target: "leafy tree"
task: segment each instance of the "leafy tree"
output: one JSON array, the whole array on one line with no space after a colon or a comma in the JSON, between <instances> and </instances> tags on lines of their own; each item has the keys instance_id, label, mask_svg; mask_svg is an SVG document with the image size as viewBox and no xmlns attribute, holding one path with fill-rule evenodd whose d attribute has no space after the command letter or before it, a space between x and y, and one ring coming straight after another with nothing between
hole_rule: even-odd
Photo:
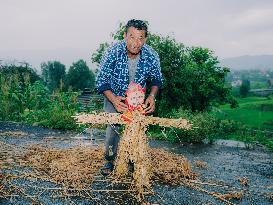
<instances>
[{"instance_id":1,"label":"leafy tree","mask_svg":"<svg viewBox=\"0 0 273 205\"><path fill-rule=\"evenodd\" d=\"M19 79L18 80L24 83L26 81L30 82L28 83L33 83L36 81L41 79L34 68L32 68L29 64L25 62L25 63L19 65L11 64L4 65L0 65L0 73L1 73L3 77L9 78L11 76L15 74L17 74Z\"/></svg>"},{"instance_id":2,"label":"leafy tree","mask_svg":"<svg viewBox=\"0 0 273 205\"><path fill-rule=\"evenodd\" d=\"M104 52L109 46L109 44L107 43L102 43L96 51L96 52L92 54L91 58L92 62L96 63L100 63L102 56ZM97 73L98 70L94 71Z\"/></svg>"},{"instance_id":3,"label":"leafy tree","mask_svg":"<svg viewBox=\"0 0 273 205\"><path fill-rule=\"evenodd\" d=\"M225 68L219 67L219 62L213 54L213 52L206 48L196 47L192 47L188 49L188 56L189 60L187 63L185 71L190 75L189 82L191 86L191 96L189 96L190 108L195 111L196 110L201 111L205 110L211 106L214 106L220 103L230 100L230 87L225 85L225 77L229 71L229 69L224 67Z\"/></svg>"},{"instance_id":4,"label":"leafy tree","mask_svg":"<svg viewBox=\"0 0 273 205\"><path fill-rule=\"evenodd\" d=\"M42 77L46 85L50 91L53 91L57 89L61 89L63 88L63 84L65 77L65 65L57 61L48 61L46 64L45 62L41 64L42 72Z\"/></svg>"},{"instance_id":5,"label":"leafy tree","mask_svg":"<svg viewBox=\"0 0 273 205\"><path fill-rule=\"evenodd\" d=\"M72 66L70 66L69 70L66 76L66 82L65 80L66 88L71 87L72 87L73 90L82 90L85 88L89 88L93 90L95 87L95 77L94 73L90 70L85 61L81 60L78 61L72 64Z\"/></svg>"},{"instance_id":6,"label":"leafy tree","mask_svg":"<svg viewBox=\"0 0 273 205\"><path fill-rule=\"evenodd\" d=\"M161 68L164 80L163 88L160 94L160 99L157 105L157 114L164 116L172 109L177 109L181 107L195 111L203 111L209 109L210 107L230 101L231 97L230 90L230 86L227 86L225 82L225 77L229 71L229 69L220 67L219 62L216 56L214 56L213 52L206 48L196 47L186 47L181 43L176 42L176 40L168 36L164 37L155 34L149 33L147 43L149 45L156 50L160 58ZM102 56L107 46L101 46L92 56L92 61L99 64ZM114 40L122 40L125 26L122 23L119 28L112 36ZM100 44L103 45L109 45L107 44Z\"/></svg>"},{"instance_id":7,"label":"leafy tree","mask_svg":"<svg viewBox=\"0 0 273 205\"><path fill-rule=\"evenodd\" d=\"M240 87L240 93L241 97L247 97L248 94L250 89L250 81L248 79L244 79L243 78L242 83Z\"/></svg>"}]
</instances>

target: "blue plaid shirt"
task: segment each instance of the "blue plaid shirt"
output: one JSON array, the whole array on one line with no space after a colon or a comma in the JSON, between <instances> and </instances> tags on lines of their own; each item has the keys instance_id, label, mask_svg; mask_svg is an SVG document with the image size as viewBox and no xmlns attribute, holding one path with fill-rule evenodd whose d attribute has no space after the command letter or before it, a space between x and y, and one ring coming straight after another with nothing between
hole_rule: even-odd
<instances>
[{"instance_id":1,"label":"blue plaid shirt","mask_svg":"<svg viewBox=\"0 0 273 205\"><path fill-rule=\"evenodd\" d=\"M123 40L118 42L109 48L105 53L102 59L99 72L97 76L96 83L96 87L99 94L102 94L106 90L111 90L115 95L120 96L124 96L129 84L128 56L127 54L126 41ZM138 62L134 82L140 84L143 88L146 87L146 83L149 79L151 82L151 86L155 86L162 87L162 76L160 66L160 62L158 54L151 47L146 44L145 43L141 49L140 58Z\"/></svg>"}]
</instances>

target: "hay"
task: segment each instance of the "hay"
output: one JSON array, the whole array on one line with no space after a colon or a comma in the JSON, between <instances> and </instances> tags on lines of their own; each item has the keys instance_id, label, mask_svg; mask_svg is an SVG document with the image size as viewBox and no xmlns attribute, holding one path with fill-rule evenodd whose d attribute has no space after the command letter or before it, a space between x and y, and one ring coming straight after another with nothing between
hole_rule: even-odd
<instances>
[{"instance_id":1,"label":"hay","mask_svg":"<svg viewBox=\"0 0 273 205\"><path fill-rule=\"evenodd\" d=\"M234 199L241 200L243 196L243 192L230 192L232 193L223 194L219 195L220 197L226 200Z\"/></svg>"},{"instance_id":2,"label":"hay","mask_svg":"<svg viewBox=\"0 0 273 205\"><path fill-rule=\"evenodd\" d=\"M0 136L6 136L11 137L9 136L16 137L23 137L28 135L29 134L21 131L7 131L5 132L0 132Z\"/></svg>"},{"instance_id":3,"label":"hay","mask_svg":"<svg viewBox=\"0 0 273 205\"><path fill-rule=\"evenodd\" d=\"M103 157L104 149L102 148L77 147L66 149L48 149L40 147L34 147L23 156L25 162L24 166L29 166L44 173L55 183L63 185L64 188L69 188L80 189L88 187L93 183L97 174L103 163ZM175 184L183 184L184 180L189 179L194 179L196 175L192 170L189 162L182 156L173 154L163 149L150 149L148 151L150 156L151 164L149 177L155 181L174 185Z\"/></svg>"},{"instance_id":4,"label":"hay","mask_svg":"<svg viewBox=\"0 0 273 205\"><path fill-rule=\"evenodd\" d=\"M249 184L249 180L245 177L241 177L243 178L238 178L238 180L242 186L248 186Z\"/></svg>"},{"instance_id":5,"label":"hay","mask_svg":"<svg viewBox=\"0 0 273 205\"><path fill-rule=\"evenodd\" d=\"M131 193L131 196L139 190L133 189L104 189L99 189L95 190L90 186L94 183L102 181L111 183L113 178L101 180L97 177L98 171L103 162L103 155L104 151L102 147L87 147L81 146L62 149L33 146L24 148L2 143L0 143L1 146L0 153L6 152L10 155L4 155L0 160L2 170L14 170L14 173L0 173L0 199L5 197L8 201L10 197L22 197L36 203L40 203L39 197L42 192L50 193L51 198L61 198L69 200L76 196L88 200L94 200L93 192L104 192L106 193L117 192L119 197L124 193ZM147 148L151 166L150 179L151 183L156 182L174 185L184 185L188 187L208 194L228 204L232 204L227 200L234 199L240 199L243 195L237 192L229 192L225 194L214 192L210 192L200 187L206 185L220 187L226 189L224 185L204 183L197 180L197 174L192 171L191 165L187 159L181 155L177 155L169 152L163 149ZM22 188L12 181L18 179L23 179L32 182L39 182L37 185L33 184L22 184ZM59 186L46 186L43 182L51 182ZM127 182L121 180L120 183L126 183L133 186L135 184L127 179ZM35 190L32 195L28 194L28 189ZM21 157L17 154L21 152ZM13 159L12 163L9 159ZM147 194L147 191L142 194ZM10 151L12 147L13 152ZM29 167L32 168L30 172Z\"/></svg>"},{"instance_id":6,"label":"hay","mask_svg":"<svg viewBox=\"0 0 273 205\"><path fill-rule=\"evenodd\" d=\"M29 152L24 156L28 166L32 167L41 171L47 174L54 183L61 184L65 189L71 188L78 189L82 189L90 186L94 180L94 176L98 173L98 171L103 165L103 149L92 149L84 147L77 147L66 149L49 149L35 148Z\"/></svg>"},{"instance_id":7,"label":"hay","mask_svg":"<svg viewBox=\"0 0 273 205\"><path fill-rule=\"evenodd\" d=\"M122 114L116 113L84 114L77 115L75 118L79 124L125 124L125 128L118 147L117 158L115 162L114 177L118 180L128 177L128 165L133 163L133 174L132 189L136 190L138 194L138 198L141 199L145 191L149 191L151 188L152 167L151 158L151 152L150 154L146 134L145 135L148 125L158 125L168 127L174 127L184 129L191 129L191 125L186 119L166 119L149 116L145 116L145 107L144 102L145 94L145 90L138 84L131 82L126 92L126 98L125 102L128 107L128 111Z\"/></svg>"},{"instance_id":8,"label":"hay","mask_svg":"<svg viewBox=\"0 0 273 205\"><path fill-rule=\"evenodd\" d=\"M153 180L169 184L174 185L184 184L189 179L195 179L197 175L192 169L190 162L183 156L181 155L177 155L169 152L163 149L157 149L150 149L150 155L152 160L151 162L153 175L152 176Z\"/></svg>"},{"instance_id":9,"label":"hay","mask_svg":"<svg viewBox=\"0 0 273 205\"><path fill-rule=\"evenodd\" d=\"M106 112L98 113L94 112L90 114L82 113L75 116L74 117L77 121L78 124L84 124L93 125L91 126L98 124L115 124L128 125L128 122L123 119L122 114L116 113L104 113ZM191 129L192 125L190 124L188 120L180 118L176 119L161 118L157 117L149 116L139 115L138 116L146 119L141 121L145 126L152 125L157 125L165 127L174 127L187 130ZM137 112L139 111L134 111Z\"/></svg>"},{"instance_id":10,"label":"hay","mask_svg":"<svg viewBox=\"0 0 273 205\"><path fill-rule=\"evenodd\" d=\"M201 169L206 169L207 167L207 163L201 160L197 160L194 162L197 167Z\"/></svg>"},{"instance_id":11,"label":"hay","mask_svg":"<svg viewBox=\"0 0 273 205\"><path fill-rule=\"evenodd\" d=\"M3 185L4 178L4 174L1 174L0 172L0 193L3 193L4 189L4 183Z\"/></svg>"},{"instance_id":12,"label":"hay","mask_svg":"<svg viewBox=\"0 0 273 205\"><path fill-rule=\"evenodd\" d=\"M136 190L138 194L138 198L140 199L143 197L143 193L151 189L151 182L150 182L152 174L151 166L152 164L148 146L147 137L145 133L149 124L153 125L157 124L161 126L170 127L175 127L183 129L191 129L191 124L187 120L183 119L173 119L161 118L149 116L145 116L141 111L137 110L133 110L129 113L124 114L114 113L84 114L77 115L75 118L79 124L125 124L125 128L119 144L115 168L114 171L114 177L119 181L128 176L128 164L133 162L134 166L133 179L132 184L132 188Z\"/></svg>"},{"instance_id":13,"label":"hay","mask_svg":"<svg viewBox=\"0 0 273 205\"><path fill-rule=\"evenodd\" d=\"M3 174L0 175L1 182L5 178L5 185L0 183L0 191L1 195L7 197L13 195L20 195L35 202L39 200L37 196L30 196L23 191L20 187L14 186L12 179L27 179L31 181L41 181L53 183L60 186L54 188L31 186L33 189L42 190L53 191L52 196L57 197L57 196L68 197L77 196L83 192L91 196L93 191L100 192L118 191L123 192L134 192L137 199L143 199L144 194L150 193L151 185L151 180L171 184L183 184L185 180L194 178L195 174L191 171L190 163L182 156L169 153L162 149L156 149L146 148L146 155L143 154L143 157L148 157L150 161L141 162L133 161L146 166L139 169L136 166L132 181L128 181L128 176L123 175L124 171L120 171L119 168L127 164L124 159L124 164L117 164L113 177L106 180L114 183L124 183L129 185L129 189L125 190L92 190L91 185L98 180L97 174L103 165L104 148L100 147L87 147L81 146L63 149L50 148L34 145L23 152L21 159L13 160L21 163L20 167L32 168L32 172L22 172L19 174L10 174L6 176ZM141 153L135 153L134 157L124 153L130 160L140 159L136 155ZM14 169L13 165L7 166L4 168ZM5 156L5 165L10 157ZM145 169L149 166L149 170ZM143 182L139 180L147 180ZM122 173L121 176L117 174ZM139 181L135 181L137 178Z\"/></svg>"},{"instance_id":14,"label":"hay","mask_svg":"<svg viewBox=\"0 0 273 205\"><path fill-rule=\"evenodd\" d=\"M137 190L140 198L145 191L145 189L150 190L151 186L150 181L152 173L151 166L151 159L148 150L148 146L147 139L145 135L146 127L144 123L142 123L143 119L141 114L137 110L132 113L132 121L126 126L119 144L118 151L114 173L115 177L120 180L128 174L128 164L133 162L134 166L133 179L132 188Z\"/></svg>"}]
</instances>

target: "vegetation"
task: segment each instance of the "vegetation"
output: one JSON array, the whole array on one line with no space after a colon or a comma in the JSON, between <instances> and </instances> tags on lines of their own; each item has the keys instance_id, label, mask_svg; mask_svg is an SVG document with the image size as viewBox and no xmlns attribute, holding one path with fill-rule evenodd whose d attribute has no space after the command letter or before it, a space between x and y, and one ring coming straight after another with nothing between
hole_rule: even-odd
<instances>
[{"instance_id":1,"label":"vegetation","mask_svg":"<svg viewBox=\"0 0 273 205\"><path fill-rule=\"evenodd\" d=\"M35 68L30 67L28 63L23 63L25 64L17 65L12 64L2 65L0 63L0 75L1 73L2 77L4 76L7 78L13 77L11 76L17 75L18 80L23 83L27 80L28 82L33 83L38 80L41 80L40 76L38 75L34 69ZM26 76L27 74L27 78L25 78Z\"/></svg>"},{"instance_id":2,"label":"vegetation","mask_svg":"<svg viewBox=\"0 0 273 205\"><path fill-rule=\"evenodd\" d=\"M63 129L79 129L72 116L81 109L77 100L78 92L72 92L72 90L78 90L79 87L71 81L65 79L71 79L74 73L76 76L76 71L80 72L79 81L82 79L89 79L88 84L82 84L85 85L90 86L90 88L94 87L94 74L89 69L84 61L80 60L71 66L71 71L66 77L64 64L55 61L42 64L43 71L42 80L31 67L26 66L6 65L2 65L0 71L0 120L18 121L36 125L40 125L52 128ZM67 86L72 88L65 92L64 93L63 81L67 81ZM87 73L87 76L83 75Z\"/></svg>"},{"instance_id":3,"label":"vegetation","mask_svg":"<svg viewBox=\"0 0 273 205\"><path fill-rule=\"evenodd\" d=\"M244 79L242 82L241 86L240 87L240 91L239 89L241 97L247 97L248 94L250 89L250 81L248 79Z\"/></svg>"},{"instance_id":4,"label":"vegetation","mask_svg":"<svg viewBox=\"0 0 273 205\"><path fill-rule=\"evenodd\" d=\"M95 86L95 77L94 73L90 70L85 61L81 60L78 61L74 63L70 67L66 76L66 82L65 80L66 89L70 87L72 90L77 91L82 90L85 88L89 88L92 90L94 90Z\"/></svg>"},{"instance_id":5,"label":"vegetation","mask_svg":"<svg viewBox=\"0 0 273 205\"><path fill-rule=\"evenodd\" d=\"M47 63L43 63L41 64L42 72L42 77L46 86L51 92L59 88L63 88L65 76L65 65L57 61L48 61Z\"/></svg>"},{"instance_id":6,"label":"vegetation","mask_svg":"<svg viewBox=\"0 0 273 205\"><path fill-rule=\"evenodd\" d=\"M221 119L228 119L237 121L247 125L255 129L264 129L269 131L273 131L273 125L272 121L273 111L273 99L269 98L261 97L249 97L247 98L239 98L237 99L239 106L233 109L229 107L231 106L226 105L220 106L216 113L215 111L216 116L220 118Z\"/></svg>"},{"instance_id":7,"label":"vegetation","mask_svg":"<svg viewBox=\"0 0 273 205\"><path fill-rule=\"evenodd\" d=\"M52 128L71 129L78 128L72 117L79 108L76 97L77 97L77 93L69 92L65 93L56 91L53 95L49 95L49 91L48 90L41 81L37 81L32 84L27 81L23 83L19 80L18 75L13 75L8 78L4 77L2 73L0 76L0 84L1 88L0 93L0 119L2 120L21 121L36 125L40 125Z\"/></svg>"},{"instance_id":8,"label":"vegetation","mask_svg":"<svg viewBox=\"0 0 273 205\"><path fill-rule=\"evenodd\" d=\"M238 107L232 108L227 105L223 105L218 108L220 109L215 109L212 114L218 119L222 122L218 129L220 129L222 125L224 131L222 137L222 138L231 139L237 140L245 142L248 147L250 147L258 142L266 146L271 150L273 150L273 142L272 138L273 126L273 122L272 118L273 114L273 99L269 97L248 97L246 98L238 98Z\"/></svg>"}]
</instances>

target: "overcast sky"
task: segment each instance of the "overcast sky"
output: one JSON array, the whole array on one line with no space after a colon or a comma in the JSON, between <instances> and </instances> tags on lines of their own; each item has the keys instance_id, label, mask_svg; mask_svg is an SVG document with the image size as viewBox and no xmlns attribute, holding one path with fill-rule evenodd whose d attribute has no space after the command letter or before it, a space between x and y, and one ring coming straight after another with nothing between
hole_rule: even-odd
<instances>
[{"instance_id":1,"label":"overcast sky","mask_svg":"<svg viewBox=\"0 0 273 205\"><path fill-rule=\"evenodd\" d=\"M202 46L213 50L220 59L244 55L254 55L273 54L273 0L156 0L58 0L0 0L0 59L9 59L26 60L38 69L41 61L54 60L59 60L67 66L81 58L91 65L90 55L98 48L100 43L111 40L110 33L116 30L120 22L126 22L132 18L148 20L150 31L164 36L169 35L187 46Z\"/></svg>"}]
</instances>

